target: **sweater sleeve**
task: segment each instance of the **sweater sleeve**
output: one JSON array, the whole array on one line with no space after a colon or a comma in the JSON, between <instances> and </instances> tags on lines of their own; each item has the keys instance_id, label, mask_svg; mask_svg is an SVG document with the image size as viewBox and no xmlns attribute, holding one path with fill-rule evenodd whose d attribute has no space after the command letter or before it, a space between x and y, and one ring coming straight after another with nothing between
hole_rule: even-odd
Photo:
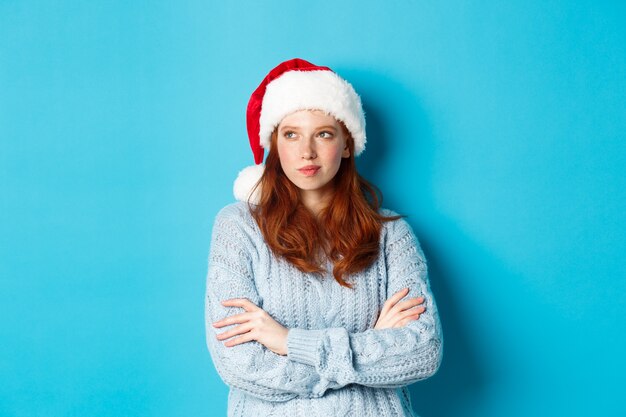
<instances>
[{"instance_id":1,"label":"sweater sleeve","mask_svg":"<svg viewBox=\"0 0 626 417\"><path fill-rule=\"evenodd\" d=\"M225 383L250 395L269 401L287 401L295 397L316 398L323 396L328 389L339 389L351 383L387 388L400 387L429 376L437 370L441 353L441 332L435 305L426 278L426 267L423 255L408 225L399 220L387 237L384 254L387 266L387 292L389 296L404 287L410 287L409 297L425 295L426 312L403 328L378 330L370 329L361 333L349 333L343 328L329 328L317 330L290 329L288 335L288 356L277 355L255 340L227 348L216 338L216 334L226 331L234 325L217 328L212 327L212 322L241 312L240 307L224 307L220 301L233 298L245 298L262 307L262 301L255 287L252 264L256 255L251 232L231 210L223 210L216 217L213 228L206 285L205 310L206 340L216 370Z\"/></svg>"},{"instance_id":2,"label":"sweater sleeve","mask_svg":"<svg viewBox=\"0 0 626 417\"><path fill-rule=\"evenodd\" d=\"M429 377L435 374L441 362L443 350L442 332L438 312L428 279L426 261L418 241L408 223L402 218L391 223L384 248L387 267L387 299L402 288L409 287L409 292L404 299L423 296L426 310L420 317L399 328L371 329L357 333L350 333L344 328L332 328L316 330L293 328L288 332L288 357L296 362L314 367L329 390L353 383L373 387L398 388Z\"/></svg>"},{"instance_id":3,"label":"sweater sleeve","mask_svg":"<svg viewBox=\"0 0 626 417\"><path fill-rule=\"evenodd\" d=\"M205 311L206 342L215 367L222 380L229 386L243 391L250 395L269 401L278 402L287 401L298 396L307 398L320 397L324 391L320 377L313 366L292 361L286 356L276 354L257 341L252 341L228 347L215 336L226 331L237 325L232 325L216 328L212 326L213 322L242 312L241 307L227 307L222 305L221 301L234 298L246 298L255 304L262 307L261 299L255 286L252 267L255 251L249 228L242 221L232 209L227 206L216 217L213 227L206 284Z\"/></svg>"}]
</instances>

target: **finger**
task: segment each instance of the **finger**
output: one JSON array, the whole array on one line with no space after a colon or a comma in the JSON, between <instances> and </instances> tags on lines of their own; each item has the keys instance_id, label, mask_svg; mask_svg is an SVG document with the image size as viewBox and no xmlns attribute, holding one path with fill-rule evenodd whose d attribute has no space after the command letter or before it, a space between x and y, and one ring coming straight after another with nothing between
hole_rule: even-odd
<instances>
[{"instance_id":1,"label":"finger","mask_svg":"<svg viewBox=\"0 0 626 417\"><path fill-rule=\"evenodd\" d=\"M252 336L251 332L249 332L228 341L224 342L225 347L231 347L237 345L254 340L256 340Z\"/></svg>"},{"instance_id":2,"label":"finger","mask_svg":"<svg viewBox=\"0 0 626 417\"><path fill-rule=\"evenodd\" d=\"M401 312L397 312L392 316L390 316L389 321L391 325L395 325L400 321L413 316L417 315L421 315L425 311L425 307L421 306L408 309Z\"/></svg>"},{"instance_id":3,"label":"finger","mask_svg":"<svg viewBox=\"0 0 626 417\"><path fill-rule=\"evenodd\" d=\"M239 298L241 299L232 299L221 301L222 305L227 306L235 306L244 308L247 311L253 311L259 307L247 299L243 298Z\"/></svg>"},{"instance_id":4,"label":"finger","mask_svg":"<svg viewBox=\"0 0 626 417\"><path fill-rule=\"evenodd\" d=\"M247 323L245 323L237 326L222 333L216 335L217 339L220 340L224 340L234 336L237 335L249 332L252 328L252 327L254 327Z\"/></svg>"},{"instance_id":5,"label":"finger","mask_svg":"<svg viewBox=\"0 0 626 417\"><path fill-rule=\"evenodd\" d=\"M409 317L398 322L391 327L394 328L398 328L406 326L410 321L416 319L416 317Z\"/></svg>"},{"instance_id":6,"label":"finger","mask_svg":"<svg viewBox=\"0 0 626 417\"><path fill-rule=\"evenodd\" d=\"M406 310L423 303L424 301L424 297L419 297L417 298L412 298L398 302L393 308L392 306L392 312L400 312Z\"/></svg>"},{"instance_id":7,"label":"finger","mask_svg":"<svg viewBox=\"0 0 626 417\"><path fill-rule=\"evenodd\" d=\"M393 322L392 327L396 327L400 323L405 323L401 325L403 325L407 323L412 320L418 319L423 312L427 309L421 305L420 307L409 309L397 314L392 321Z\"/></svg>"},{"instance_id":8,"label":"finger","mask_svg":"<svg viewBox=\"0 0 626 417\"><path fill-rule=\"evenodd\" d=\"M218 321L212 323L213 326L219 328L229 325L234 324L243 323L249 321L253 318L252 315L254 313L246 312L227 317Z\"/></svg>"},{"instance_id":9,"label":"finger","mask_svg":"<svg viewBox=\"0 0 626 417\"><path fill-rule=\"evenodd\" d=\"M418 320L423 312L421 313L414 313L400 320L391 327L395 327L394 328L406 326L409 322L416 320Z\"/></svg>"},{"instance_id":10,"label":"finger","mask_svg":"<svg viewBox=\"0 0 626 417\"><path fill-rule=\"evenodd\" d=\"M403 327L406 325L406 319L405 319L396 323L392 326L390 327L394 328L398 328Z\"/></svg>"},{"instance_id":11,"label":"finger","mask_svg":"<svg viewBox=\"0 0 626 417\"><path fill-rule=\"evenodd\" d=\"M381 314L385 313L390 310L393 306L408 293L408 288L405 288L397 292L385 302L381 311Z\"/></svg>"}]
</instances>

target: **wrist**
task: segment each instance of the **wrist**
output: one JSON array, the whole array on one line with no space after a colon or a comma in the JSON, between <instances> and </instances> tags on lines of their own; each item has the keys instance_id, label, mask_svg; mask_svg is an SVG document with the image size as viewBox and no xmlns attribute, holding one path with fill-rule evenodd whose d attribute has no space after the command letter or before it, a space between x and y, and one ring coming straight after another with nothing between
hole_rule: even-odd
<instances>
[{"instance_id":1,"label":"wrist","mask_svg":"<svg viewBox=\"0 0 626 417\"><path fill-rule=\"evenodd\" d=\"M310 330L298 328L289 329L287 340L287 355L292 361L314 366L317 362L318 352L318 348L320 341L324 335L324 330Z\"/></svg>"}]
</instances>

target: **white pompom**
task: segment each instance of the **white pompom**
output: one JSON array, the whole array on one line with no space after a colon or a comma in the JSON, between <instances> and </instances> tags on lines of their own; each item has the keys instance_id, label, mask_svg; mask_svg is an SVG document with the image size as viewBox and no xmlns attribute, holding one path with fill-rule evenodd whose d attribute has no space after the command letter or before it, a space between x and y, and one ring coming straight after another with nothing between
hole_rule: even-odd
<instances>
[{"instance_id":1,"label":"white pompom","mask_svg":"<svg viewBox=\"0 0 626 417\"><path fill-rule=\"evenodd\" d=\"M260 199L260 186L255 189L251 197L250 194L253 188L259 181L264 171L264 164L255 165L249 166L240 171L234 183L233 191L236 199L240 201L249 201L254 204L258 204Z\"/></svg>"}]
</instances>

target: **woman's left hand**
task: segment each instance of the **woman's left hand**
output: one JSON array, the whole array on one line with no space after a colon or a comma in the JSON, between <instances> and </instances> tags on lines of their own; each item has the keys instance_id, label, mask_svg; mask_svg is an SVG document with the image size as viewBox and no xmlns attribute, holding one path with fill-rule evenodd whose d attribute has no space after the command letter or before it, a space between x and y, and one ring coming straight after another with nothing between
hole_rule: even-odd
<instances>
[{"instance_id":1,"label":"woman's left hand","mask_svg":"<svg viewBox=\"0 0 626 417\"><path fill-rule=\"evenodd\" d=\"M230 347L250 341L255 340L262 344L272 351L280 355L287 355L287 339L288 329L277 322L265 311L247 299L233 299L222 301L222 305L227 306L231 306L242 307L246 312L227 317L221 320L214 322L213 326L218 328L233 324L240 324L227 331L217 335L217 340L222 340L230 338L237 335L239 336L224 343L225 346Z\"/></svg>"}]
</instances>

